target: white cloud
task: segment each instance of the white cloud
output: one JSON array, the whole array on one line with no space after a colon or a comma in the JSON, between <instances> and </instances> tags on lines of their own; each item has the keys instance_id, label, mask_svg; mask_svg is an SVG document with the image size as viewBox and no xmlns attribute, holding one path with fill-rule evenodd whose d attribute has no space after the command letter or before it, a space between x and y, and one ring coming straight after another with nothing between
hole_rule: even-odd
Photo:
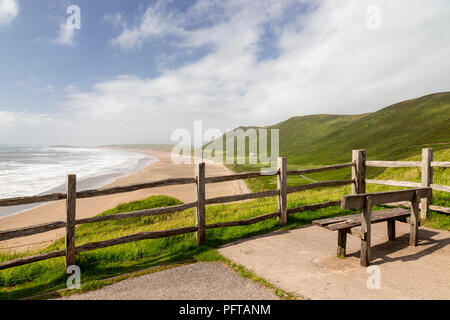
<instances>
[{"instance_id":1,"label":"white cloud","mask_svg":"<svg viewBox=\"0 0 450 320\"><path fill-rule=\"evenodd\" d=\"M16 0L0 0L0 26L3 25L8 24L12 21L18 16L19 12L19 8L18 1Z\"/></svg>"},{"instance_id":2,"label":"white cloud","mask_svg":"<svg viewBox=\"0 0 450 320\"><path fill-rule=\"evenodd\" d=\"M33 113L26 111L21 111L17 112L0 110L0 121L1 127L6 128L13 128L17 127L22 128L22 127L33 128L40 128L44 127L53 120L51 116L47 114Z\"/></svg>"},{"instance_id":3,"label":"white cloud","mask_svg":"<svg viewBox=\"0 0 450 320\"><path fill-rule=\"evenodd\" d=\"M160 4L146 10L137 27L125 29L114 42L128 48L141 45L165 34L183 34L182 45L192 47L208 44L214 44L214 51L200 60L173 70L168 70L156 79L120 78L96 84L92 91L74 95L69 103L96 117L130 117L129 113L140 115L135 117L143 119L154 114L166 115L168 124L174 114L182 114L188 119L203 118L217 125L268 124L295 115L318 113L358 113L372 111L387 104L433 92L447 90L450 82L450 43L448 39L450 2L444 0L428 3L418 0L408 1L408 4L386 0L368 1L355 0L335 1L321 1L314 11L301 15L290 23L279 27L278 58L261 61L257 60L258 42L264 31L263 25L284 16L286 8L293 3L267 0L264 4L238 1L227 2L223 10L226 14L222 21L209 27L188 30L182 26L201 14L208 2L200 2L181 17L165 13ZM380 31L367 29L367 7L374 4L381 8L382 23Z\"/></svg>"},{"instance_id":4,"label":"white cloud","mask_svg":"<svg viewBox=\"0 0 450 320\"><path fill-rule=\"evenodd\" d=\"M75 29L68 27L66 23L64 23L59 26L59 31L58 36L55 40L55 43L65 46L74 46L74 41Z\"/></svg>"},{"instance_id":5,"label":"white cloud","mask_svg":"<svg viewBox=\"0 0 450 320\"><path fill-rule=\"evenodd\" d=\"M226 2L199 1L185 13L172 12L161 2L145 11L136 25L130 26L120 18L123 30L112 42L117 46L130 50L144 46L147 41L165 41L167 36L180 38L174 44L174 53L206 45L211 48L207 55L198 60L173 69L165 69L156 78L144 78L131 75L119 76L94 84L90 90L77 90L69 92L63 105L64 111L78 133L72 138L94 143L157 142L168 142L172 130L181 127L191 129L195 120L203 120L205 128L215 127L223 130L243 125L269 125L296 115L323 113L360 113L372 111L396 102L435 92L449 90L450 76L450 41L448 37L450 2L446 0L425 1L413 0L406 2L386 0L329 0L315 1L302 13L292 17L292 4L309 5L309 1L260 1L256 2L231 0ZM373 31L367 28L367 8L371 4L381 8L381 28ZM273 33L272 46L278 54L261 60L261 41L269 25Z\"/></svg>"}]
</instances>

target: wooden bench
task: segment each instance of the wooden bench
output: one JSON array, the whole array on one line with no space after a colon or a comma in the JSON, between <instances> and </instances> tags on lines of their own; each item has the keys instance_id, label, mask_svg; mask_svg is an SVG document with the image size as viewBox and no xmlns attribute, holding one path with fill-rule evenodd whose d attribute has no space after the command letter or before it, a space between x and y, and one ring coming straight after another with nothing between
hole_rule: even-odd
<instances>
[{"instance_id":1,"label":"wooden bench","mask_svg":"<svg viewBox=\"0 0 450 320\"><path fill-rule=\"evenodd\" d=\"M418 215L420 199L425 198L431 199L431 188L421 188L417 189L412 189L396 191L364 194L360 194L344 196L341 203L342 209L354 209L358 208L362 209L362 213L358 214L325 219L316 220L312 223L332 231L338 231L338 242L337 255L341 257L346 255L346 244L347 234L353 235L361 239L361 251L360 260L361 266L368 266L370 262L371 223L387 222L387 232L389 240L395 240L395 221L407 222L409 219L410 227L410 246L416 246L419 221ZM399 208L371 212L372 206L401 201L411 201L411 210Z\"/></svg>"}]
</instances>

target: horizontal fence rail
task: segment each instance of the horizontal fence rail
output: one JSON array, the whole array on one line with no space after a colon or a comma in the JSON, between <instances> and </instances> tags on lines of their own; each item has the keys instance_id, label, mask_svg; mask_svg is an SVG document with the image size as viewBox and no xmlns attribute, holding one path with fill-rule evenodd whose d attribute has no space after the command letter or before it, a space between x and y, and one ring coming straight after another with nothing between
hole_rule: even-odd
<instances>
[{"instance_id":1,"label":"horizontal fence rail","mask_svg":"<svg viewBox=\"0 0 450 320\"><path fill-rule=\"evenodd\" d=\"M224 176L209 177L205 178L205 183L213 183L226 182L236 180L246 179L264 176L276 175L278 173L276 172L269 174L264 174L259 171L257 172L252 172L235 174Z\"/></svg>"},{"instance_id":2,"label":"horizontal fence rail","mask_svg":"<svg viewBox=\"0 0 450 320\"><path fill-rule=\"evenodd\" d=\"M431 167L435 167L450 168L450 162L434 162L434 161L430 163L431 165Z\"/></svg>"},{"instance_id":3,"label":"horizontal fence rail","mask_svg":"<svg viewBox=\"0 0 450 320\"><path fill-rule=\"evenodd\" d=\"M433 190L445 192L450 192L450 186L434 184L431 184L430 186Z\"/></svg>"},{"instance_id":4,"label":"horizontal fence rail","mask_svg":"<svg viewBox=\"0 0 450 320\"><path fill-rule=\"evenodd\" d=\"M172 179L167 179L138 184L102 189L97 189L80 191L76 193L76 198L89 198L135 191L143 189L147 189L175 185L191 184L196 183L196 178L170 178ZM4 199L0 199L0 207L21 205L54 201L66 199L68 195L60 193L56 193L52 194L36 196L22 197Z\"/></svg>"},{"instance_id":5,"label":"horizontal fence rail","mask_svg":"<svg viewBox=\"0 0 450 320\"><path fill-rule=\"evenodd\" d=\"M196 176L192 178L173 178L137 184L101 189L86 190L77 192L59 193L35 196L4 199L0 199L0 207L47 202L66 199L67 221L56 221L28 227L0 231L0 241L29 236L62 228L66 228L66 248L64 249L20 258L0 263L0 270L58 257L66 256L66 266L69 261L75 261L75 254L86 251L93 250L136 241L163 238L178 235L193 233L197 233L197 244L202 245L205 240L205 230L219 228L251 225L268 219L277 218L281 225L286 224L288 214L316 210L333 206L345 206L344 202L340 200L304 205L294 208L287 208L287 194L318 188L352 185L352 195L365 193L365 183L393 186L417 188L428 187L427 196L431 197L432 190L450 192L450 187L432 183L432 167L450 167L450 162L440 162L432 161L432 149L424 149L422 162L408 161L365 161L365 150L353 150L353 162L341 164L335 164L315 168L292 170L287 170L287 158L278 158L278 170L270 173L258 172L248 172L221 176L205 177L205 164L198 164ZM197 201L168 207L164 207L79 219L75 219L74 214L75 200L109 195L145 189L185 184L193 184L197 186ZM175 213L192 208L196 210L196 225L165 230L142 232L112 239L75 246L75 226L85 224ZM227 203L268 197L277 197L278 211L246 219L216 223L206 224L205 205ZM205 199L205 184L217 183L244 179L255 178L270 175L277 176L277 189L273 190ZM404 181L366 179L366 166L379 167L422 167L422 183ZM352 179L323 181L287 187L287 175L300 175L342 169L352 168ZM429 201L424 208L441 212L450 213L450 208L434 206ZM67 182L68 190L76 190L76 181L73 175ZM401 200L387 194L382 201ZM359 202L359 198L346 197L347 206L349 201ZM416 190L403 190L408 195Z\"/></svg>"},{"instance_id":6,"label":"horizontal fence rail","mask_svg":"<svg viewBox=\"0 0 450 320\"><path fill-rule=\"evenodd\" d=\"M75 220L75 224L80 225L78 224L83 224L99 222L118 220L125 219L140 217L159 215L167 214L188 209L193 208L197 206L197 202L193 202L191 203L183 204L167 207L162 207L150 209L141 210L132 212L120 213L109 215L87 218Z\"/></svg>"},{"instance_id":7,"label":"horizontal fence rail","mask_svg":"<svg viewBox=\"0 0 450 320\"><path fill-rule=\"evenodd\" d=\"M211 224L210 225L206 225L206 229L220 228L225 227L242 226L254 224L261 221L276 217L280 215L280 212L273 212L275 213L271 213L251 218L247 219L231 221L227 222Z\"/></svg>"},{"instance_id":8,"label":"horizontal fence rail","mask_svg":"<svg viewBox=\"0 0 450 320\"><path fill-rule=\"evenodd\" d=\"M205 202L207 204L215 204L226 203L245 200L268 197L279 195L279 191L277 190L269 190L271 191L266 191L236 195L227 196L214 198L206 199Z\"/></svg>"},{"instance_id":9,"label":"horizontal fence rail","mask_svg":"<svg viewBox=\"0 0 450 320\"><path fill-rule=\"evenodd\" d=\"M340 206L341 204L341 200L336 200L338 201L332 201L316 204L309 205L305 205L295 208L291 208L287 210L287 213L290 214L297 213L301 212L308 211L316 210L329 207L332 206Z\"/></svg>"},{"instance_id":10,"label":"horizontal fence rail","mask_svg":"<svg viewBox=\"0 0 450 320\"><path fill-rule=\"evenodd\" d=\"M34 226L7 230L5 231L0 231L0 241L32 235L41 233L62 228L66 227L66 222L62 221L57 222L52 222L38 225Z\"/></svg>"},{"instance_id":11,"label":"horizontal fence rail","mask_svg":"<svg viewBox=\"0 0 450 320\"><path fill-rule=\"evenodd\" d=\"M354 183L354 182L353 178L349 180L336 180L324 181L316 182L308 184L300 185L289 187L287 189L287 194L291 193L308 190L322 187L339 186L345 185L349 185Z\"/></svg>"},{"instance_id":12,"label":"horizontal fence rail","mask_svg":"<svg viewBox=\"0 0 450 320\"><path fill-rule=\"evenodd\" d=\"M370 179L366 179L366 183L371 184L385 185L389 186L406 187L419 188L423 185L420 183L406 181L388 180L380 180Z\"/></svg>"},{"instance_id":13,"label":"horizontal fence rail","mask_svg":"<svg viewBox=\"0 0 450 320\"><path fill-rule=\"evenodd\" d=\"M322 167L305 169L291 170L287 170L287 174L290 175L302 175L312 173L322 172L327 171L334 170L351 167L355 166L355 162L351 162L349 163L341 164L324 166Z\"/></svg>"},{"instance_id":14,"label":"horizontal fence rail","mask_svg":"<svg viewBox=\"0 0 450 320\"><path fill-rule=\"evenodd\" d=\"M366 166L373 167L397 168L412 167L421 167L421 162L411 161L366 161Z\"/></svg>"}]
</instances>

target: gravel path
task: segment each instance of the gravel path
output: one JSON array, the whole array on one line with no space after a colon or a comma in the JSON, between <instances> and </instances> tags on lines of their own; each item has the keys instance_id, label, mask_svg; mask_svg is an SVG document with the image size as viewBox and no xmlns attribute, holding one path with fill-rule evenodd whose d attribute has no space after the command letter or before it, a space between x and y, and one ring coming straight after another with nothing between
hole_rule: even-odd
<instances>
[{"instance_id":1,"label":"gravel path","mask_svg":"<svg viewBox=\"0 0 450 320\"><path fill-rule=\"evenodd\" d=\"M101 289L83 294L73 295L66 297L60 299L69 300L154 300L158 299L165 300L174 300L178 299L195 300L219 300L223 299L232 300L245 300L249 299L262 300L279 299L272 291L250 280L245 279L235 272L226 267L223 263L214 263L197 263L170 269L134 278L127 279Z\"/></svg>"}]
</instances>

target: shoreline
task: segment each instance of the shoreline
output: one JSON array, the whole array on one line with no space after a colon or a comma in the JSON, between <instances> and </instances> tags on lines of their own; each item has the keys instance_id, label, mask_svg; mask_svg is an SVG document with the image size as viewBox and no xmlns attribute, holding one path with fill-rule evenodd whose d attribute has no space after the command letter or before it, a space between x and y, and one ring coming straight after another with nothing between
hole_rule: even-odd
<instances>
[{"instance_id":1,"label":"shoreline","mask_svg":"<svg viewBox=\"0 0 450 320\"><path fill-rule=\"evenodd\" d=\"M78 219L91 217L125 202L140 200L150 196L159 195L171 196L185 202L195 201L195 184L190 184L139 190L131 192L77 200L77 210L76 214ZM119 178L99 188L99 189L171 178L195 176L195 164L172 164L170 151L163 151L147 149L117 148L124 151L141 153L157 159L138 171ZM0 218L0 231L30 226L57 221L65 221L65 200L49 202L22 212ZM52 242L63 237L65 233L64 228L26 237L12 239L0 242L0 250L5 251L20 252L47 247ZM223 196L246 193L248 189L242 180L238 180L207 185L207 197ZM231 171L223 165L207 161L206 176L229 175Z\"/></svg>"},{"instance_id":2,"label":"shoreline","mask_svg":"<svg viewBox=\"0 0 450 320\"><path fill-rule=\"evenodd\" d=\"M136 165L131 169L120 172L120 171L114 173L104 174L100 173L94 176L87 176L77 181L77 191L82 191L92 189L99 189L116 182L117 180L139 172L143 170L153 163L160 160L143 152L129 151L124 149L100 147L99 149L113 150L138 154L145 156L145 158L139 159ZM45 202L44 203L40 203L7 207L0 207L0 220L9 217L23 213L35 209L49 203ZM65 193L65 184L62 184L49 189L36 195L43 195L55 193ZM14 208L23 207L23 209L14 210ZM8 213L8 209L11 209L11 213Z\"/></svg>"}]
</instances>

